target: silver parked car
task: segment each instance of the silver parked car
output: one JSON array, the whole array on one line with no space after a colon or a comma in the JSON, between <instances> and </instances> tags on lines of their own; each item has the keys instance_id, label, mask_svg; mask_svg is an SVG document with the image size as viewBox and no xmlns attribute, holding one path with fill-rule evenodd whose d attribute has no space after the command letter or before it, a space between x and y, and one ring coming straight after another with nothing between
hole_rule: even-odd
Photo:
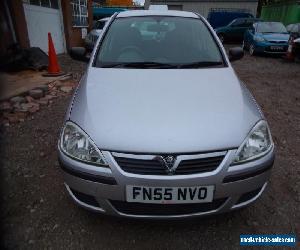
<instances>
[{"instance_id":1,"label":"silver parked car","mask_svg":"<svg viewBox=\"0 0 300 250\"><path fill-rule=\"evenodd\" d=\"M85 39L85 47L88 49L86 50L92 51L98 38L102 31L106 23L109 19L110 18L104 18L95 22L95 23L92 30L89 32Z\"/></svg>"},{"instance_id":2,"label":"silver parked car","mask_svg":"<svg viewBox=\"0 0 300 250\"><path fill-rule=\"evenodd\" d=\"M139 218L179 218L215 214L240 208L249 204L256 200L266 188L274 158L274 146L267 122L255 100L245 86L237 77L230 62L241 58L244 54L241 48L230 49L228 58L221 43L211 27L204 18L193 13L180 11L148 11L137 10L115 14L103 31L90 60L86 73L83 77L67 112L58 145L59 160L64 173L65 185L70 195L77 204L88 209L111 215ZM85 49L76 47L71 50L71 56L76 59L86 60Z\"/></svg>"}]
</instances>

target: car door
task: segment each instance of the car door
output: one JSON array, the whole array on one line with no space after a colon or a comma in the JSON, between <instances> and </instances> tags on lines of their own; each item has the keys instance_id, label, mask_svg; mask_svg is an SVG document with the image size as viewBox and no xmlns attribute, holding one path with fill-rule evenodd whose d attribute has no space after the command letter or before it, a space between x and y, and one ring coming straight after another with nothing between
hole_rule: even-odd
<instances>
[{"instance_id":1,"label":"car door","mask_svg":"<svg viewBox=\"0 0 300 250\"><path fill-rule=\"evenodd\" d=\"M249 22L248 24L247 19L239 19L238 22L235 23L234 33L234 37L235 39L241 41L239 40L243 40L244 34L251 24L249 26Z\"/></svg>"},{"instance_id":2,"label":"car door","mask_svg":"<svg viewBox=\"0 0 300 250\"><path fill-rule=\"evenodd\" d=\"M242 40L244 38L245 34L249 29L250 31L253 26L254 20L252 19L245 19L245 23L243 25L243 29L241 29L241 33L239 38Z\"/></svg>"},{"instance_id":3,"label":"car door","mask_svg":"<svg viewBox=\"0 0 300 250\"><path fill-rule=\"evenodd\" d=\"M234 40L241 39L241 34L245 33L242 31L245 30L243 26L245 22L245 20L243 19L237 19L231 23L230 28L229 28L227 33L227 37Z\"/></svg>"}]
</instances>

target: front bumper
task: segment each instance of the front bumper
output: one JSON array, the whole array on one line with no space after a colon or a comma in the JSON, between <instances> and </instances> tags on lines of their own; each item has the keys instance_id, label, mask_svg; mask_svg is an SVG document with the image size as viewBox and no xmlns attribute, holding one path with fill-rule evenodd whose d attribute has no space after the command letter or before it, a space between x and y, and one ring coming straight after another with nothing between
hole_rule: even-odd
<instances>
[{"instance_id":1,"label":"front bumper","mask_svg":"<svg viewBox=\"0 0 300 250\"><path fill-rule=\"evenodd\" d=\"M283 54L287 52L288 47L288 43L281 43L265 42L256 42L255 45L255 52L258 53L275 54ZM277 47L280 48L280 47L283 49L273 49Z\"/></svg>"},{"instance_id":2,"label":"front bumper","mask_svg":"<svg viewBox=\"0 0 300 250\"><path fill-rule=\"evenodd\" d=\"M255 201L262 193L266 187L267 183L274 160L274 147L268 154L258 160L240 165L230 166L237 150L228 150L222 162L216 171L204 173L188 175L163 176L143 175L132 174L123 171L118 165L111 153L106 151L102 151L106 160L109 164L110 168L97 167L73 160L64 154L59 150L59 161L64 173L65 185L69 193L75 202L81 206L88 209L106 214L118 216L137 218L180 218L222 213L237 209L245 206ZM130 185L160 187L168 186L172 187L191 186L215 185L214 199L212 203L206 203L178 205L163 205L136 203L130 203L126 202L126 185Z\"/></svg>"}]
</instances>

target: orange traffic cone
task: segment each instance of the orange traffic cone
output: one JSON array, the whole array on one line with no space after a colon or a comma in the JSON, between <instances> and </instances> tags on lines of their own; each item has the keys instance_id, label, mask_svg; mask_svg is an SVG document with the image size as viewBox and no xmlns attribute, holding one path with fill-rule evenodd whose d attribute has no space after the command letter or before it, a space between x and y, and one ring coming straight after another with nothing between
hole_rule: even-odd
<instances>
[{"instance_id":1,"label":"orange traffic cone","mask_svg":"<svg viewBox=\"0 0 300 250\"><path fill-rule=\"evenodd\" d=\"M64 75L65 73L61 71L59 66L58 63L57 57L54 45L52 40L51 33L48 33L48 62L49 60L48 67L48 73L43 74L43 76L52 76L52 77Z\"/></svg>"}]
</instances>

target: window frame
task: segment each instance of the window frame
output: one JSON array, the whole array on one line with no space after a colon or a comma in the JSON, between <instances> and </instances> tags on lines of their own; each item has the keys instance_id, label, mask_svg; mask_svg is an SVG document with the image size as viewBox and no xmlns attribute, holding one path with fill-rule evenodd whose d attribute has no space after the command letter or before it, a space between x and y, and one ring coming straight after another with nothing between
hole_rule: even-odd
<instances>
[{"instance_id":1,"label":"window frame","mask_svg":"<svg viewBox=\"0 0 300 250\"><path fill-rule=\"evenodd\" d=\"M23 3L28 4L33 6L37 6L45 8L55 9L58 10L60 9L59 0L56 0L57 3L57 8L52 7L53 3L52 5L52 1L54 2L55 0L48 0L49 6L43 6L42 4L42 0L38 0L39 4L35 4L31 3L33 1L31 0L23 0Z\"/></svg>"},{"instance_id":2,"label":"window frame","mask_svg":"<svg viewBox=\"0 0 300 250\"><path fill-rule=\"evenodd\" d=\"M89 27L89 23L88 6L88 0L71 0L70 3L71 7L72 23L72 27L77 28L87 28ZM86 18L87 23L85 24L87 25L81 25L83 24L78 25L74 23L75 17L80 18L78 19L82 20L82 18ZM81 7L86 7L86 14L82 14L81 11ZM79 14L75 13L75 6L77 6L78 10L79 10ZM85 3L86 4L81 4L81 1L84 1Z\"/></svg>"},{"instance_id":3,"label":"window frame","mask_svg":"<svg viewBox=\"0 0 300 250\"><path fill-rule=\"evenodd\" d=\"M238 18L240 19L235 19L231 24L230 26L233 28L243 28L247 26L245 26L246 24L246 19L242 18ZM236 24L237 23L239 24Z\"/></svg>"},{"instance_id":4,"label":"window frame","mask_svg":"<svg viewBox=\"0 0 300 250\"><path fill-rule=\"evenodd\" d=\"M247 28L251 28L251 25L252 27L254 23L257 22L256 19L246 19L245 23L246 21L246 26Z\"/></svg>"}]
</instances>

